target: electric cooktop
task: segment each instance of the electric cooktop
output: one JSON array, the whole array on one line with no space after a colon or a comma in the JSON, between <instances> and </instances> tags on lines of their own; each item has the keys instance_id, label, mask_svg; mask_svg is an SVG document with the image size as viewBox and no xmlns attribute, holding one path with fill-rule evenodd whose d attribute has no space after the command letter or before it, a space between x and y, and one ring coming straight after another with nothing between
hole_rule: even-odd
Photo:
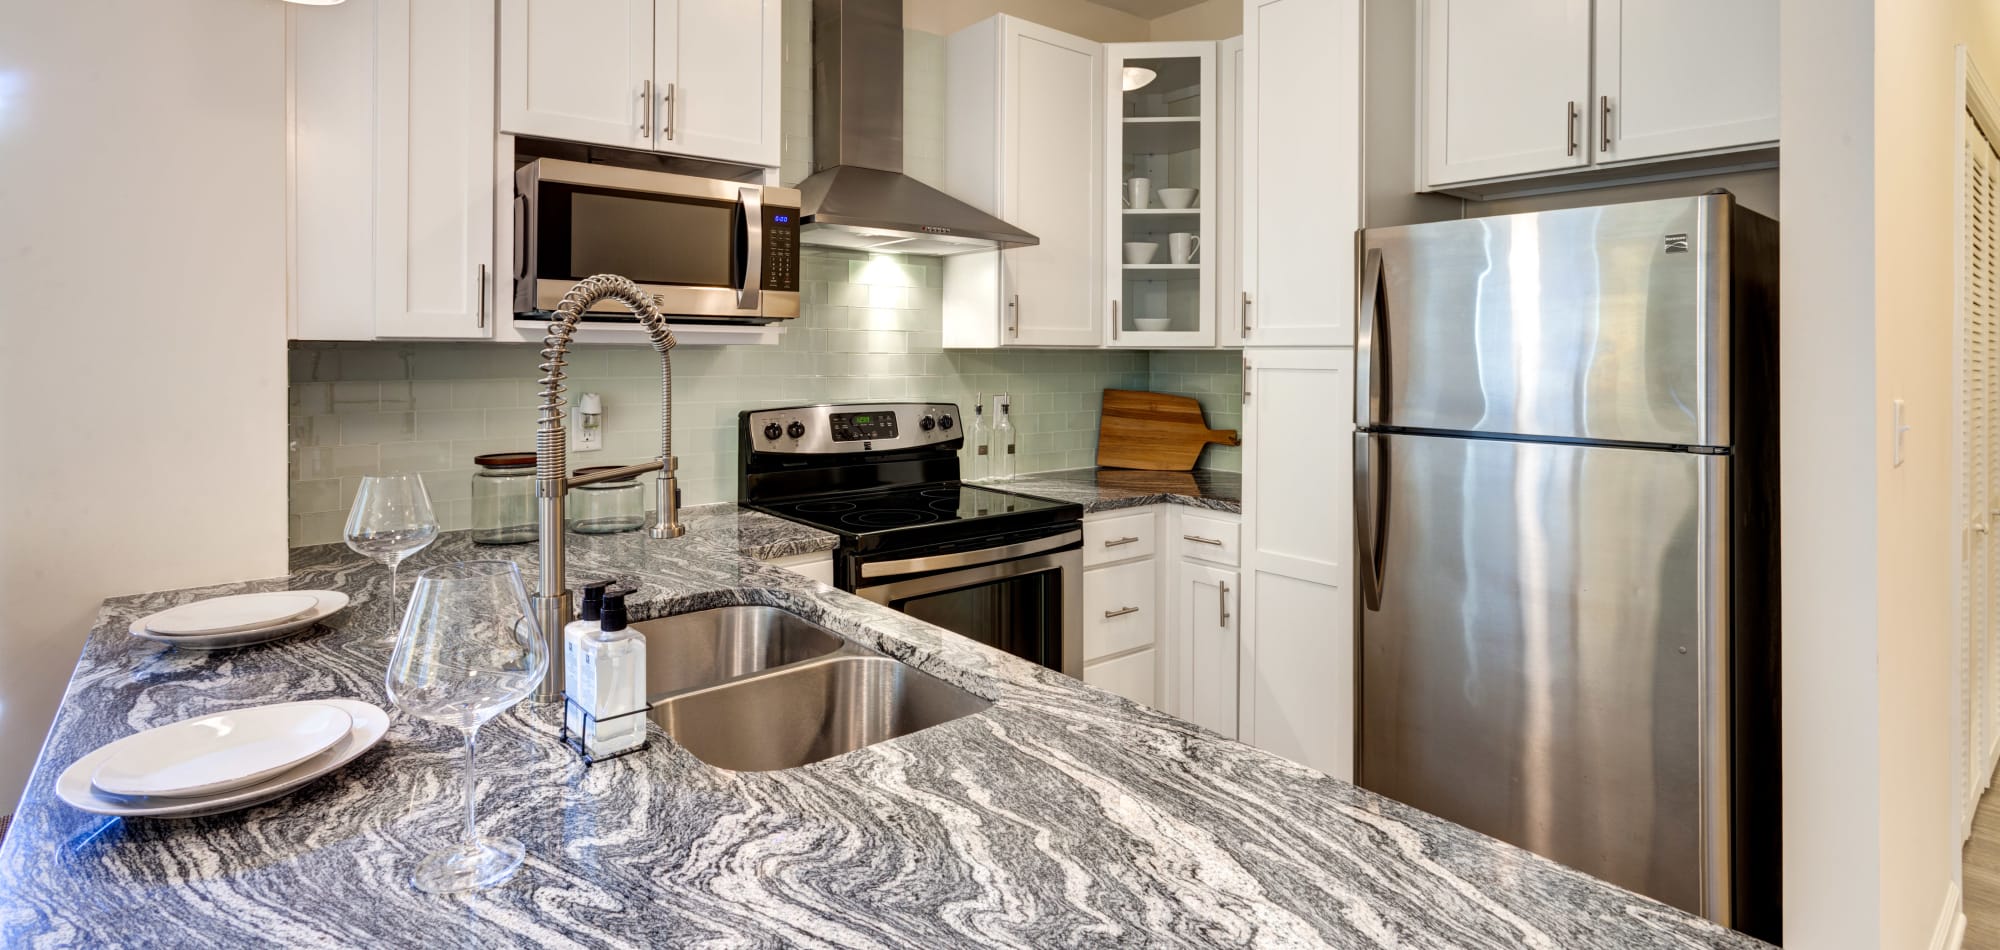
<instances>
[{"instance_id":1,"label":"electric cooktop","mask_svg":"<svg viewBox=\"0 0 2000 950\"><path fill-rule=\"evenodd\" d=\"M768 512L838 534L860 550L934 543L940 540L985 538L1080 519L1080 506L1013 494L961 483L939 483L891 490L812 496L752 505Z\"/></svg>"}]
</instances>

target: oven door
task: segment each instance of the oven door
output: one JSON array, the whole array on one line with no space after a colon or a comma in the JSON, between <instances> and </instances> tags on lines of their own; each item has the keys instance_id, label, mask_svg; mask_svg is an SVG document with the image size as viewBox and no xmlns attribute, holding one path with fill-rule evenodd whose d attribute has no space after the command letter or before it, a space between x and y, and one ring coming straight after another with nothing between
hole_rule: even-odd
<instances>
[{"instance_id":1,"label":"oven door","mask_svg":"<svg viewBox=\"0 0 2000 950\"><path fill-rule=\"evenodd\" d=\"M1082 585L1081 530L1072 530L1060 535L974 551L860 563L855 594L996 648L1078 678L1082 675Z\"/></svg>"},{"instance_id":2,"label":"oven door","mask_svg":"<svg viewBox=\"0 0 2000 950\"><path fill-rule=\"evenodd\" d=\"M631 279L670 315L695 318L768 320L798 315L798 192L793 189L543 158L516 171L515 312L535 313L553 310L576 281L597 274L617 274ZM620 302L608 299L593 305L588 320L601 311L624 323L632 322Z\"/></svg>"}]
</instances>

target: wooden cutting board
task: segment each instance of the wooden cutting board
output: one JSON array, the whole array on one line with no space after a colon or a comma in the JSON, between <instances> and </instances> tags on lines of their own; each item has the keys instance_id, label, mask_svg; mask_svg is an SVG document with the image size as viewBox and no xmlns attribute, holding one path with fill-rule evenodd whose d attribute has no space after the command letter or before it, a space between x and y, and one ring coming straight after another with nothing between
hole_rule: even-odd
<instances>
[{"instance_id":1,"label":"wooden cutting board","mask_svg":"<svg viewBox=\"0 0 2000 950\"><path fill-rule=\"evenodd\" d=\"M1199 403L1191 397L1150 392L1107 389L1103 393L1097 466L1162 471L1191 471L1206 444L1240 445L1236 430L1212 430L1206 426Z\"/></svg>"}]
</instances>

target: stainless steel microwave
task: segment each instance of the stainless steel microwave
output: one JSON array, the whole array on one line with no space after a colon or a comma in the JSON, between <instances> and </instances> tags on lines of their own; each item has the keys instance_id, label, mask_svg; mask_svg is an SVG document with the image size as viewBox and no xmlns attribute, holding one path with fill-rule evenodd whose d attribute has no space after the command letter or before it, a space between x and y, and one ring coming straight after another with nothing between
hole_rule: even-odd
<instances>
[{"instance_id":1,"label":"stainless steel microwave","mask_svg":"<svg viewBox=\"0 0 2000 950\"><path fill-rule=\"evenodd\" d=\"M601 273L624 275L652 295L665 313L690 322L770 322L799 315L799 190L547 158L539 158L516 171L514 309L518 315L550 312L578 279ZM587 319L624 310L614 299L594 305Z\"/></svg>"}]
</instances>

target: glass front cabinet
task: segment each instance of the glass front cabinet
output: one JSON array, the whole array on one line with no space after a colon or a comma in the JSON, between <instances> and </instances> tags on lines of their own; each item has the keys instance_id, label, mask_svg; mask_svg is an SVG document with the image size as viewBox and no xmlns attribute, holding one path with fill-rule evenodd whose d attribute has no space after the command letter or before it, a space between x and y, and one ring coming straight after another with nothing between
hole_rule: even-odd
<instances>
[{"instance_id":1,"label":"glass front cabinet","mask_svg":"<svg viewBox=\"0 0 2000 950\"><path fill-rule=\"evenodd\" d=\"M1205 347L1216 346L1215 268L1217 208L1217 130L1222 98L1217 94L1217 45L1211 42L1163 42L1106 45L1106 233L1107 345L1138 348Z\"/></svg>"}]
</instances>

